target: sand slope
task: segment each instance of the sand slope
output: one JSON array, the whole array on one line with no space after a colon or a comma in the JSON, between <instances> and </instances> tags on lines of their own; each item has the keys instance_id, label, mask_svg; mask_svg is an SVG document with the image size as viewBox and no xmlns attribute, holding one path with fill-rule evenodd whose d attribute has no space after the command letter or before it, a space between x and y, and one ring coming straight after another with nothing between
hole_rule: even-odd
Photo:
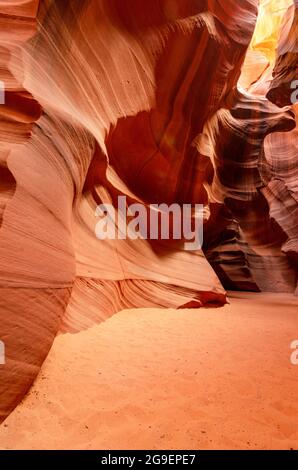
<instances>
[{"instance_id":1,"label":"sand slope","mask_svg":"<svg viewBox=\"0 0 298 470\"><path fill-rule=\"evenodd\" d=\"M179 310L129 310L121 312L105 323L74 335L68 334L58 336L38 378L29 394L0 428L0 447L6 449L72 449L138 449L142 448L161 449L224 449L228 448L267 449L298 449L298 402L297 398L298 368L290 363L290 343L298 337L298 300L292 296L268 294L234 294L230 304L221 309Z\"/></svg>"}]
</instances>

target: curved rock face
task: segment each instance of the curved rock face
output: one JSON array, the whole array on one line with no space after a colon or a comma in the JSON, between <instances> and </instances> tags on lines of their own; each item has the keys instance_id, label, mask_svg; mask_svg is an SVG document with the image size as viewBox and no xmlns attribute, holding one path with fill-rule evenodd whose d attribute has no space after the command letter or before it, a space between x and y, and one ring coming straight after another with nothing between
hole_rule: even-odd
<instances>
[{"instance_id":1,"label":"curved rock face","mask_svg":"<svg viewBox=\"0 0 298 470\"><path fill-rule=\"evenodd\" d=\"M0 108L0 264L1 314L0 339L5 345L6 363L0 366L0 418L4 419L22 397L34 379L58 331L73 333L105 319L123 308L150 307L194 308L225 305L225 289L295 291L297 276L297 135L295 111L285 89L293 78L293 69L297 66L295 5L290 1L226 0L153 0L149 2L109 0L13 0L0 3L0 79L4 83L5 99ZM141 203L146 208L153 203L204 205L204 250L186 251L182 242L142 239L98 240L95 235L97 204L116 203L118 196L126 196L129 203ZM275 15L269 30L264 29L264 19L268 13ZM277 62L274 51L281 27L281 43Z\"/></svg>"}]
</instances>

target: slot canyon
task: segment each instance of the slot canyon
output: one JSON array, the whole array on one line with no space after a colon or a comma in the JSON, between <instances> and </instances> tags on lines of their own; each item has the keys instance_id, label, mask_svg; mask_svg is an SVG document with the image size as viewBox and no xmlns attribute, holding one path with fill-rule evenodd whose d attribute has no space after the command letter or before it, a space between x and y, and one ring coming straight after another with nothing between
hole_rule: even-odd
<instances>
[{"instance_id":1,"label":"slot canyon","mask_svg":"<svg viewBox=\"0 0 298 470\"><path fill-rule=\"evenodd\" d=\"M0 0L0 334L3 360L0 367L0 449L141 448L187 449L242 448L298 450L298 366L291 363L291 344L298 339L298 0ZM101 204L117 205L117 198L124 196L130 205L202 205L203 243L199 250L187 251L182 239L98 239L95 234L97 207Z\"/></svg>"}]
</instances>

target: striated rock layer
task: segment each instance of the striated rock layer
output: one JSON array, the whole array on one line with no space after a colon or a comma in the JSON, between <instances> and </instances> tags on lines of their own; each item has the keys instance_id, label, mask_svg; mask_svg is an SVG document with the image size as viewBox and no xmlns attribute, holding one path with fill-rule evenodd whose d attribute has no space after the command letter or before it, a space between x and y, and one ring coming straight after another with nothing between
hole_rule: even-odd
<instances>
[{"instance_id":1,"label":"striated rock layer","mask_svg":"<svg viewBox=\"0 0 298 470\"><path fill-rule=\"evenodd\" d=\"M193 307L223 306L226 301L225 289L295 292L297 280L297 109L289 100L289 91L297 66L297 4L289 0L198 0L153 0L147 3L136 0L13 0L0 3L0 79L5 85L5 102L0 107L0 313L0 338L6 349L6 365L0 365L0 418L4 419L22 397L34 379L58 331L77 332L105 319L123 308L146 307ZM204 204L205 208L204 247L196 252L185 251L182 244L143 240L98 240L95 236L95 207L101 203L115 203L120 194L147 207L152 203Z\"/></svg>"}]
</instances>

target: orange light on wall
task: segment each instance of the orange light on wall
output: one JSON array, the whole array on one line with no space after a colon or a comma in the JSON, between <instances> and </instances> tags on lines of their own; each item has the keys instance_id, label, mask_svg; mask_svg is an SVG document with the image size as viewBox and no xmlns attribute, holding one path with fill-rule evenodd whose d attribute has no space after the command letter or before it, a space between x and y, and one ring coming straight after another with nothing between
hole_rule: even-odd
<instances>
[{"instance_id":1,"label":"orange light on wall","mask_svg":"<svg viewBox=\"0 0 298 470\"><path fill-rule=\"evenodd\" d=\"M278 43L282 21L285 13L289 7L293 4L293 0L260 0L260 6L258 20L252 41L250 46L250 50L261 52L267 59L271 65L275 60L276 50Z\"/></svg>"}]
</instances>

